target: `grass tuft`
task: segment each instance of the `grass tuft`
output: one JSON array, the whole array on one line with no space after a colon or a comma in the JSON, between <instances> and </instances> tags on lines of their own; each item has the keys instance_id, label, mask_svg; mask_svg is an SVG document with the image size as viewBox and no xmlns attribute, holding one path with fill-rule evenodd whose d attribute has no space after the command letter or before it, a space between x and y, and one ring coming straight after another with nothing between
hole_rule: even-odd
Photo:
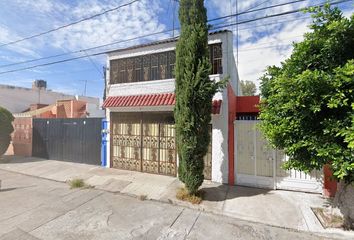
<instances>
[{"instance_id":1,"label":"grass tuft","mask_svg":"<svg viewBox=\"0 0 354 240\"><path fill-rule=\"evenodd\" d=\"M139 200L143 201L147 199L147 195L139 195L138 198Z\"/></svg>"},{"instance_id":2,"label":"grass tuft","mask_svg":"<svg viewBox=\"0 0 354 240\"><path fill-rule=\"evenodd\" d=\"M176 197L176 198L180 200L189 202L193 204L200 204L202 201L202 191L197 191L199 192L195 195L191 195L185 188L180 188L177 190Z\"/></svg>"},{"instance_id":3,"label":"grass tuft","mask_svg":"<svg viewBox=\"0 0 354 240\"><path fill-rule=\"evenodd\" d=\"M71 179L73 180L69 180L68 182L70 186L71 189L80 188L85 188L85 189L89 188L93 188L93 186L89 185L86 184L83 179Z\"/></svg>"}]
</instances>

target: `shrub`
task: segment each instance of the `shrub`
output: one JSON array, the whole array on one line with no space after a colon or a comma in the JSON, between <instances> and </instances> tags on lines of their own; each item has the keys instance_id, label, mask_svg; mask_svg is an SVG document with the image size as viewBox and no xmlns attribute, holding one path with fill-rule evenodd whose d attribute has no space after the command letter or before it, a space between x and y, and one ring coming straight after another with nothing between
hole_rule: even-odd
<instances>
[{"instance_id":1,"label":"shrub","mask_svg":"<svg viewBox=\"0 0 354 240\"><path fill-rule=\"evenodd\" d=\"M11 141L11 134L13 131L12 120L13 122L14 118L10 112L4 108L0 107L0 156L4 154L6 151Z\"/></svg>"}]
</instances>

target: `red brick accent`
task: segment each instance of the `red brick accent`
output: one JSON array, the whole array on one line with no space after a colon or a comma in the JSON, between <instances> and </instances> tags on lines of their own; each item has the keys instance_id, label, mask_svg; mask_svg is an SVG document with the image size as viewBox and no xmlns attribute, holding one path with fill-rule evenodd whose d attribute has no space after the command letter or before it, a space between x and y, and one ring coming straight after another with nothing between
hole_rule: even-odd
<instances>
[{"instance_id":1,"label":"red brick accent","mask_svg":"<svg viewBox=\"0 0 354 240\"><path fill-rule=\"evenodd\" d=\"M260 110L259 110L258 106L260 102L260 97L258 96L237 96L236 99L236 111L238 114L243 113L251 113L258 114Z\"/></svg>"},{"instance_id":2,"label":"red brick accent","mask_svg":"<svg viewBox=\"0 0 354 240\"><path fill-rule=\"evenodd\" d=\"M323 191L323 195L327 197L334 197L336 193L337 189L337 181L333 179L333 175L329 165L325 165L323 168L324 176Z\"/></svg>"},{"instance_id":3,"label":"red brick accent","mask_svg":"<svg viewBox=\"0 0 354 240\"><path fill-rule=\"evenodd\" d=\"M234 128L234 120L236 119L236 115L237 105L236 96L230 84L227 88L228 102L228 166L229 170L228 177L228 183L229 185L233 185L235 184L234 175L235 177L234 169L234 165L235 161L234 157L235 151L235 144L234 139L235 135Z\"/></svg>"},{"instance_id":4,"label":"red brick accent","mask_svg":"<svg viewBox=\"0 0 354 240\"><path fill-rule=\"evenodd\" d=\"M12 154L22 156L32 156L32 118L15 118L13 122L14 130L12 134L12 147L13 151Z\"/></svg>"}]
</instances>

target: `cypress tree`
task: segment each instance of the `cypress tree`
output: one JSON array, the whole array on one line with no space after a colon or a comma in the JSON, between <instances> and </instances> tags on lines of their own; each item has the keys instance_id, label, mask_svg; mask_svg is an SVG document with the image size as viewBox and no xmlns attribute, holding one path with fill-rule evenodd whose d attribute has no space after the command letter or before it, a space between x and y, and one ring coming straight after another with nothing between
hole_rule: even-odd
<instances>
[{"instance_id":1,"label":"cypress tree","mask_svg":"<svg viewBox=\"0 0 354 240\"><path fill-rule=\"evenodd\" d=\"M207 17L206 10L204 6L204 0L180 0L179 17L181 28L181 33L176 48L176 67L175 71L176 85L176 103L174 111L176 125L176 140L179 159L179 166L178 170L179 178L185 185L190 195L195 195L204 179L203 171L204 167L203 157L206 155L208 146L210 141L210 136L208 126L211 120L212 100L215 93L225 86L225 81L217 82L210 80L211 66L209 58Z\"/></svg>"}]
</instances>

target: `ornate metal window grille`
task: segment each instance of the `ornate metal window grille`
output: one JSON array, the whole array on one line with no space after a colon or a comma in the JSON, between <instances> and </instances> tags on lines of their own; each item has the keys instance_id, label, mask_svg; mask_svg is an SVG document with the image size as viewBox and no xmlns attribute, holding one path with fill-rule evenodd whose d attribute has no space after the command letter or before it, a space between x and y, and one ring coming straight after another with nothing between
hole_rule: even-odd
<instances>
[{"instance_id":1,"label":"ornate metal window grille","mask_svg":"<svg viewBox=\"0 0 354 240\"><path fill-rule=\"evenodd\" d=\"M113 84L117 83L118 79L123 79L117 75L120 74L119 69L119 62L117 61L111 61L110 70L110 79L111 85L113 82Z\"/></svg>"},{"instance_id":2,"label":"ornate metal window grille","mask_svg":"<svg viewBox=\"0 0 354 240\"><path fill-rule=\"evenodd\" d=\"M143 72L142 63L143 59L140 57L136 57L138 58L134 58L134 73L133 82L135 82L142 81L143 79Z\"/></svg>"},{"instance_id":3,"label":"ornate metal window grille","mask_svg":"<svg viewBox=\"0 0 354 240\"><path fill-rule=\"evenodd\" d=\"M117 83L122 83L127 82L127 75L126 64L126 60L122 59L123 60L117 61L118 65L118 69L119 73L118 74L118 78L112 78L116 81L113 81Z\"/></svg>"},{"instance_id":4,"label":"ornate metal window grille","mask_svg":"<svg viewBox=\"0 0 354 240\"><path fill-rule=\"evenodd\" d=\"M210 45L210 56L212 67L212 74L222 74L222 48L221 44L212 44L214 45Z\"/></svg>"},{"instance_id":5,"label":"ornate metal window grille","mask_svg":"<svg viewBox=\"0 0 354 240\"><path fill-rule=\"evenodd\" d=\"M168 78L170 78L170 79L174 77L174 72L176 59L176 55L174 51L172 51L168 53Z\"/></svg>"},{"instance_id":6,"label":"ornate metal window grille","mask_svg":"<svg viewBox=\"0 0 354 240\"><path fill-rule=\"evenodd\" d=\"M151 76L149 80L155 80L159 79L158 74L158 55L151 55Z\"/></svg>"},{"instance_id":7,"label":"ornate metal window grille","mask_svg":"<svg viewBox=\"0 0 354 240\"><path fill-rule=\"evenodd\" d=\"M150 55L145 55L147 56L143 56L143 80L145 81L149 81L150 79Z\"/></svg>"},{"instance_id":8,"label":"ornate metal window grille","mask_svg":"<svg viewBox=\"0 0 354 240\"><path fill-rule=\"evenodd\" d=\"M173 73L175 65L176 56L175 51L170 51L166 52L147 55L129 58L125 59L111 60L110 63L110 84L133 82L143 81L147 81L167 79L173 78ZM222 47L221 43L209 45L210 53L210 59L212 66L212 74L222 74Z\"/></svg>"},{"instance_id":9,"label":"ornate metal window grille","mask_svg":"<svg viewBox=\"0 0 354 240\"><path fill-rule=\"evenodd\" d=\"M167 57L168 53L167 52L159 54L159 79L167 79Z\"/></svg>"}]
</instances>

